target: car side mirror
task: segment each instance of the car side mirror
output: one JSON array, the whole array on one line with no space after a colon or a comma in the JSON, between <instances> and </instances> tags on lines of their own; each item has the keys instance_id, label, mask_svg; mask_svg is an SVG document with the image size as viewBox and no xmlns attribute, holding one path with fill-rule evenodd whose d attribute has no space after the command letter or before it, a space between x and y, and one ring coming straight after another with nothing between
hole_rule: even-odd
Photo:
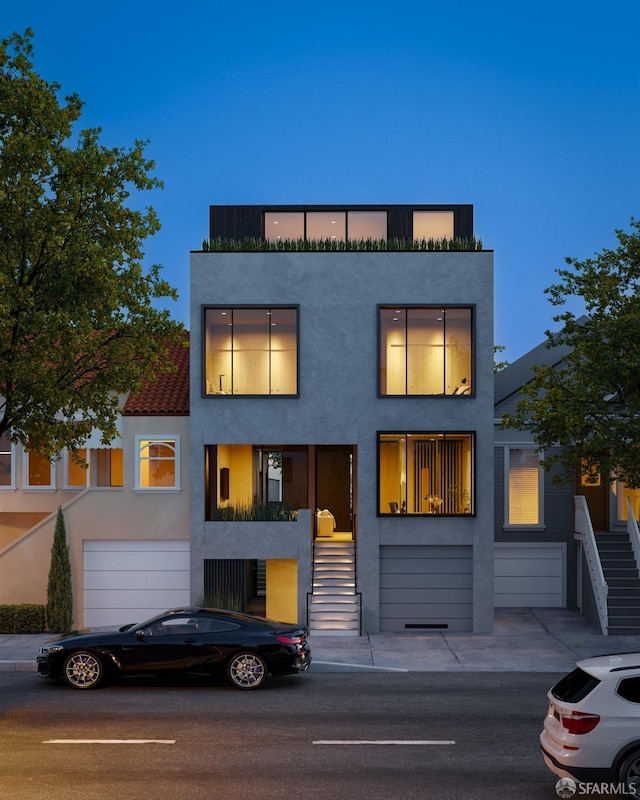
<instances>
[{"instance_id":1,"label":"car side mirror","mask_svg":"<svg viewBox=\"0 0 640 800\"><path fill-rule=\"evenodd\" d=\"M134 636L137 640L141 641L144 641L145 636L145 632L143 629L139 629L134 632Z\"/></svg>"}]
</instances>

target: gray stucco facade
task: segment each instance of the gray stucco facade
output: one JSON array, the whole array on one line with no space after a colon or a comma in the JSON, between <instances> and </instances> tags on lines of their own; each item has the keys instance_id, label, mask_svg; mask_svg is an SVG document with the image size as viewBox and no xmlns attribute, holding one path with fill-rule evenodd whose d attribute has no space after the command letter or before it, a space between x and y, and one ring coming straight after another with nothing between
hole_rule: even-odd
<instances>
[{"instance_id":1,"label":"gray stucco facade","mask_svg":"<svg viewBox=\"0 0 640 800\"><path fill-rule=\"evenodd\" d=\"M298 613L304 620L311 577L312 545L312 511L299 513L297 522L226 522L205 520L205 447L218 444L351 445L357 454L353 488L357 513L357 589L362 598L362 632L380 631L381 558L386 548L406 547L410 562L418 551L427 556L441 546L462 548L471 556L472 631L491 632L493 621L494 508L493 349L493 253L489 251L466 252L192 252L191 257L191 443L191 560L193 600L202 596L205 559L294 559L298 565ZM408 306L419 304L466 305L473 309L473 362L474 392L472 396L380 396L378 388L378 308L381 303ZM298 397L206 396L203 384L203 309L208 304L238 306L285 304L298 307ZM474 513L466 516L379 515L378 493L378 437L380 431L461 431L473 433L473 479Z\"/></svg>"}]
</instances>

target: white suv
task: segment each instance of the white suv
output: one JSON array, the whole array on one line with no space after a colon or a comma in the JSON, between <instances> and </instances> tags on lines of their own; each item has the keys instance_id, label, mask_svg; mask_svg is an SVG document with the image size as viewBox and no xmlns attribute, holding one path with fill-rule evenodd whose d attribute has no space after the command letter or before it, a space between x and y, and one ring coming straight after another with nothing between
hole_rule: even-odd
<instances>
[{"instance_id":1,"label":"white suv","mask_svg":"<svg viewBox=\"0 0 640 800\"><path fill-rule=\"evenodd\" d=\"M607 655L579 661L573 671L559 681L548 693L549 706L540 740L545 763L555 775L584 783L614 783L630 794L640 796L640 653L626 653L617 655Z\"/></svg>"}]
</instances>

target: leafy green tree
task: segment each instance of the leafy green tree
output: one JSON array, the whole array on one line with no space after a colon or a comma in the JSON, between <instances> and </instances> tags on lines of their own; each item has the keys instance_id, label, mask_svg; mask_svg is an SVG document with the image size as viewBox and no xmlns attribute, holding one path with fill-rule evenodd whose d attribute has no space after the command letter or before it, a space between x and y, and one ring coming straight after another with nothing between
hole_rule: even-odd
<instances>
[{"instance_id":1,"label":"leafy green tree","mask_svg":"<svg viewBox=\"0 0 640 800\"><path fill-rule=\"evenodd\" d=\"M73 603L71 571L65 524L62 509L58 509L52 549L50 570L48 579L46 617L48 631L61 633L69 631L72 625L73 617Z\"/></svg>"},{"instance_id":2,"label":"leafy green tree","mask_svg":"<svg viewBox=\"0 0 640 800\"><path fill-rule=\"evenodd\" d=\"M99 143L100 128L80 130L72 142L83 104L75 93L59 100L60 84L47 82L32 70L32 30L0 40L0 397L0 434L9 431L13 440L50 457L65 447L78 448L94 426L103 432L105 444L115 437L119 393L128 392L167 368L167 346L177 338L178 325L170 319L169 312L153 306L162 298L176 299L176 292L161 277L159 264L143 271L143 241L159 229L159 222L151 206L142 211L126 205L131 193L157 189L162 183L150 174L155 164L144 157L145 142L136 140L131 148L106 148Z\"/></svg>"},{"instance_id":3,"label":"leafy green tree","mask_svg":"<svg viewBox=\"0 0 640 800\"><path fill-rule=\"evenodd\" d=\"M503 426L530 431L541 452L558 445L561 449L551 454L544 454L543 465L549 470L554 463L560 465L556 482L569 482L576 473L588 476L598 472L608 480L620 479L633 488L640 488L640 221L631 218L631 231L616 230L619 245L613 250L605 249L594 257L581 261L567 257L567 268L558 270L561 281L546 290L553 305L564 306L569 299L580 298L588 316L577 317L567 309L553 318L562 325L557 333L546 331L548 347L566 346L570 351L558 366L539 366L534 371L534 377L524 389L515 414L503 417Z\"/></svg>"},{"instance_id":4,"label":"leafy green tree","mask_svg":"<svg viewBox=\"0 0 640 800\"><path fill-rule=\"evenodd\" d=\"M501 345L494 345L493 352L494 350L494 367L493 371L495 375L496 374L504 369L511 363L505 360L497 361L496 358L497 355L505 350L505 346Z\"/></svg>"}]
</instances>

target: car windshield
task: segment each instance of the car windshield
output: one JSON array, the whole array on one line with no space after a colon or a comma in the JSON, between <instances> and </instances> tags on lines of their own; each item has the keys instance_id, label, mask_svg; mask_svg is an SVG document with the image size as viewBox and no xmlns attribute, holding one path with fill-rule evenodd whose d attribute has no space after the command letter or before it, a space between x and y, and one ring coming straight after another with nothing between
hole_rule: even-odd
<instances>
[{"instance_id":1,"label":"car windshield","mask_svg":"<svg viewBox=\"0 0 640 800\"><path fill-rule=\"evenodd\" d=\"M579 702L587 696L601 681L579 668L577 668L560 680L551 690L553 697L561 701L571 703L575 703Z\"/></svg>"}]
</instances>

